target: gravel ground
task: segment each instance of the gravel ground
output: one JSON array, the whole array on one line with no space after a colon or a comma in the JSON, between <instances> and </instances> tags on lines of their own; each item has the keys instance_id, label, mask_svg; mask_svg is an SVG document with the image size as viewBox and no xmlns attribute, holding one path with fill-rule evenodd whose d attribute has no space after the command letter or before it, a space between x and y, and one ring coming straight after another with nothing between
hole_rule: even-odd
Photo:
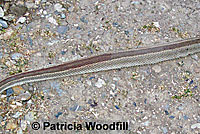
<instances>
[{"instance_id":1,"label":"gravel ground","mask_svg":"<svg viewBox=\"0 0 200 134\"><path fill-rule=\"evenodd\" d=\"M11 88L0 95L0 133L15 133L19 134L28 133L106 133L113 134L117 133L132 134L187 134L200 134L200 53L184 58L168 61L153 65L148 65L74 76L62 79L52 80L22 85ZM196 0L187 1L183 0L162 0L158 1L154 0L124 0L120 1L114 0L54 0L26 0L22 1L18 0L0 0L0 7L0 80L21 72L60 64L64 62L107 52L115 52L121 50L135 49L150 46L155 46L161 43L169 42L196 36L200 34L200 2ZM113 123L124 122L128 124L127 130L97 130L100 126L104 124L112 125ZM85 127L88 122L95 122L99 124L96 130L88 129ZM38 125L35 122L41 123L39 130L35 130L31 127ZM44 127L45 122L50 127ZM61 131L61 123L64 126Z\"/></svg>"}]
</instances>

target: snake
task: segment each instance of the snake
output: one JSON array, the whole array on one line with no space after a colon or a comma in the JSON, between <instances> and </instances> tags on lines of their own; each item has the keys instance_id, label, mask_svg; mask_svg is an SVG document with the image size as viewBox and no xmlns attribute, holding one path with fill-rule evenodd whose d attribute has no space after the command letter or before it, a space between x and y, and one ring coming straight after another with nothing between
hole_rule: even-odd
<instances>
[{"instance_id":1,"label":"snake","mask_svg":"<svg viewBox=\"0 0 200 134\"><path fill-rule=\"evenodd\" d=\"M65 63L49 67L23 72L9 77L1 81L0 82L0 93L1 93L8 89L18 85L22 85L28 83L36 82L53 79L62 78L69 76L91 73L116 69L131 67L145 65L149 64L154 64L165 61L171 60L188 56L200 52L200 37L196 36L191 38L179 40L171 42L163 43L153 47L142 47L140 48L121 51L110 53L106 53L76 60L65 62Z\"/></svg>"}]
</instances>

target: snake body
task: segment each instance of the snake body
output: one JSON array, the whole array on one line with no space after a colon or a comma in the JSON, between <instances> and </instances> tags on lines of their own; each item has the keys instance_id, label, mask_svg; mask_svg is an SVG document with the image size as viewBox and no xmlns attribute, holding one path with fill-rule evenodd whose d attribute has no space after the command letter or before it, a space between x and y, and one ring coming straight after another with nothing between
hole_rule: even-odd
<instances>
[{"instance_id":1,"label":"snake body","mask_svg":"<svg viewBox=\"0 0 200 134\"><path fill-rule=\"evenodd\" d=\"M154 64L160 62L178 58L183 57L200 52L200 40L200 37L191 38L160 45L155 47L143 48L138 49L119 52L113 53L108 53L78 60L69 62L51 67L36 70L25 72L18 74L12 76L0 81L0 94L7 89L17 85L21 85L27 83L35 82L52 79L61 78L68 76L96 72L114 69L124 68L127 67L143 65L150 64Z\"/></svg>"}]
</instances>

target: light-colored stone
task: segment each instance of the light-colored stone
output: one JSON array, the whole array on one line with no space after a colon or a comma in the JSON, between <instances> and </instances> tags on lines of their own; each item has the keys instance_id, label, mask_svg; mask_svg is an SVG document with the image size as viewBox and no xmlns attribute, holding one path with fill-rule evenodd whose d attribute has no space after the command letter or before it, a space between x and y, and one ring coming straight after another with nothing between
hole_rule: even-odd
<instances>
[{"instance_id":1,"label":"light-colored stone","mask_svg":"<svg viewBox=\"0 0 200 134\"><path fill-rule=\"evenodd\" d=\"M1 19L0 20L0 26L4 28L8 28L8 26L7 22Z\"/></svg>"},{"instance_id":2,"label":"light-colored stone","mask_svg":"<svg viewBox=\"0 0 200 134\"><path fill-rule=\"evenodd\" d=\"M23 106L23 104L19 102L16 102L16 105L19 106Z\"/></svg>"},{"instance_id":3,"label":"light-colored stone","mask_svg":"<svg viewBox=\"0 0 200 134\"><path fill-rule=\"evenodd\" d=\"M3 19L7 21L12 21L15 17L15 15L13 14L9 14L3 17Z\"/></svg>"},{"instance_id":4,"label":"light-colored stone","mask_svg":"<svg viewBox=\"0 0 200 134\"><path fill-rule=\"evenodd\" d=\"M191 125L191 129L195 129L196 128L200 129L200 123L196 123L196 124Z\"/></svg>"},{"instance_id":5,"label":"light-colored stone","mask_svg":"<svg viewBox=\"0 0 200 134\"><path fill-rule=\"evenodd\" d=\"M3 17L4 16L4 12L1 6L0 9L0 17Z\"/></svg>"},{"instance_id":6,"label":"light-colored stone","mask_svg":"<svg viewBox=\"0 0 200 134\"><path fill-rule=\"evenodd\" d=\"M20 17L17 22L18 23L22 23L22 24L26 21L26 17Z\"/></svg>"},{"instance_id":7,"label":"light-colored stone","mask_svg":"<svg viewBox=\"0 0 200 134\"><path fill-rule=\"evenodd\" d=\"M161 72L161 67L159 65L155 65L151 68L157 73Z\"/></svg>"},{"instance_id":8,"label":"light-colored stone","mask_svg":"<svg viewBox=\"0 0 200 134\"><path fill-rule=\"evenodd\" d=\"M8 130L12 130L18 127L17 126L16 124L11 122L12 123L9 122L6 126L7 131Z\"/></svg>"},{"instance_id":9,"label":"light-colored stone","mask_svg":"<svg viewBox=\"0 0 200 134\"><path fill-rule=\"evenodd\" d=\"M21 120L21 124L20 125L22 129L22 130L26 130L27 126L27 121L25 120Z\"/></svg>"},{"instance_id":10,"label":"light-colored stone","mask_svg":"<svg viewBox=\"0 0 200 134\"><path fill-rule=\"evenodd\" d=\"M17 118L23 114L20 112L15 112L17 113L12 116L13 118Z\"/></svg>"},{"instance_id":11,"label":"light-colored stone","mask_svg":"<svg viewBox=\"0 0 200 134\"><path fill-rule=\"evenodd\" d=\"M31 2L26 2L26 7L30 9L31 8L37 8L38 7L35 3Z\"/></svg>"},{"instance_id":12,"label":"light-colored stone","mask_svg":"<svg viewBox=\"0 0 200 134\"><path fill-rule=\"evenodd\" d=\"M11 59L14 60L18 60L22 57L24 56L20 53L14 53L11 55Z\"/></svg>"},{"instance_id":13,"label":"light-colored stone","mask_svg":"<svg viewBox=\"0 0 200 134\"><path fill-rule=\"evenodd\" d=\"M144 126L149 126L150 122L148 121L144 122L141 124Z\"/></svg>"},{"instance_id":14,"label":"light-colored stone","mask_svg":"<svg viewBox=\"0 0 200 134\"><path fill-rule=\"evenodd\" d=\"M90 87L92 84L92 82L88 80L87 79L87 83Z\"/></svg>"},{"instance_id":15,"label":"light-colored stone","mask_svg":"<svg viewBox=\"0 0 200 134\"><path fill-rule=\"evenodd\" d=\"M195 55L191 55L192 58L197 61L199 60L199 58L197 54L193 54Z\"/></svg>"},{"instance_id":16,"label":"light-colored stone","mask_svg":"<svg viewBox=\"0 0 200 134\"><path fill-rule=\"evenodd\" d=\"M29 100L31 98L31 94L28 92L24 92L26 93L23 93L16 97L17 100L26 101L24 100Z\"/></svg>"},{"instance_id":17,"label":"light-colored stone","mask_svg":"<svg viewBox=\"0 0 200 134\"><path fill-rule=\"evenodd\" d=\"M62 5L60 3L56 3L54 6L54 10L59 11L57 12L62 12Z\"/></svg>"},{"instance_id":18,"label":"light-colored stone","mask_svg":"<svg viewBox=\"0 0 200 134\"><path fill-rule=\"evenodd\" d=\"M160 27L159 22L153 22L154 26L158 27L159 28Z\"/></svg>"},{"instance_id":19,"label":"light-colored stone","mask_svg":"<svg viewBox=\"0 0 200 134\"><path fill-rule=\"evenodd\" d=\"M34 120L34 113L32 112L28 112L25 116L25 120L31 122L35 121Z\"/></svg>"},{"instance_id":20,"label":"light-colored stone","mask_svg":"<svg viewBox=\"0 0 200 134\"><path fill-rule=\"evenodd\" d=\"M98 79L98 80L95 84L96 87L100 88L104 85L106 85L105 81L99 78Z\"/></svg>"},{"instance_id":21,"label":"light-colored stone","mask_svg":"<svg viewBox=\"0 0 200 134\"><path fill-rule=\"evenodd\" d=\"M58 24L54 18L53 17L49 17L48 20L49 22L55 25L59 25Z\"/></svg>"},{"instance_id":22,"label":"light-colored stone","mask_svg":"<svg viewBox=\"0 0 200 134\"><path fill-rule=\"evenodd\" d=\"M18 95L24 93L26 91L20 86L16 86L12 87L13 90L16 95Z\"/></svg>"}]
</instances>

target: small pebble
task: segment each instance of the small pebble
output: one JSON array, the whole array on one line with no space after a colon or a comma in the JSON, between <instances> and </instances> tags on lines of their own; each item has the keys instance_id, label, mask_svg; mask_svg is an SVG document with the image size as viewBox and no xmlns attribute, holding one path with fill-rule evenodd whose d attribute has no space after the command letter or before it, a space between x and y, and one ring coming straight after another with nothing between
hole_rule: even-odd
<instances>
[{"instance_id":1,"label":"small pebble","mask_svg":"<svg viewBox=\"0 0 200 134\"><path fill-rule=\"evenodd\" d=\"M125 30L124 33L128 36L129 35L129 31Z\"/></svg>"},{"instance_id":2,"label":"small pebble","mask_svg":"<svg viewBox=\"0 0 200 134\"><path fill-rule=\"evenodd\" d=\"M0 122L4 119L2 118L4 117L0 116Z\"/></svg>"},{"instance_id":3,"label":"small pebble","mask_svg":"<svg viewBox=\"0 0 200 134\"><path fill-rule=\"evenodd\" d=\"M61 95L62 97L63 91L61 88L57 88L56 91L60 97Z\"/></svg>"},{"instance_id":4,"label":"small pebble","mask_svg":"<svg viewBox=\"0 0 200 134\"><path fill-rule=\"evenodd\" d=\"M55 25L58 25L57 21L52 17L49 17L48 20L49 22Z\"/></svg>"},{"instance_id":5,"label":"small pebble","mask_svg":"<svg viewBox=\"0 0 200 134\"><path fill-rule=\"evenodd\" d=\"M60 12L62 12L62 5L60 3L56 3L54 6L54 10Z\"/></svg>"},{"instance_id":6,"label":"small pebble","mask_svg":"<svg viewBox=\"0 0 200 134\"><path fill-rule=\"evenodd\" d=\"M157 73L161 72L161 67L159 65L155 65L151 68Z\"/></svg>"},{"instance_id":7,"label":"small pebble","mask_svg":"<svg viewBox=\"0 0 200 134\"><path fill-rule=\"evenodd\" d=\"M14 92L12 88L10 88L6 90L6 93L7 97L11 96Z\"/></svg>"},{"instance_id":8,"label":"small pebble","mask_svg":"<svg viewBox=\"0 0 200 134\"><path fill-rule=\"evenodd\" d=\"M68 11L71 12L74 10L74 6L72 6L68 8Z\"/></svg>"},{"instance_id":9,"label":"small pebble","mask_svg":"<svg viewBox=\"0 0 200 134\"><path fill-rule=\"evenodd\" d=\"M164 111L166 115L169 115L169 112L166 110Z\"/></svg>"},{"instance_id":10,"label":"small pebble","mask_svg":"<svg viewBox=\"0 0 200 134\"><path fill-rule=\"evenodd\" d=\"M45 11L44 9L43 14L46 15L47 13L46 9Z\"/></svg>"},{"instance_id":11,"label":"small pebble","mask_svg":"<svg viewBox=\"0 0 200 134\"><path fill-rule=\"evenodd\" d=\"M168 132L168 131L166 127L162 127L162 130L164 134L167 134Z\"/></svg>"},{"instance_id":12,"label":"small pebble","mask_svg":"<svg viewBox=\"0 0 200 134\"><path fill-rule=\"evenodd\" d=\"M27 92L21 94L16 97L17 100L23 100L21 101L29 100L31 98L31 94L27 91Z\"/></svg>"},{"instance_id":13,"label":"small pebble","mask_svg":"<svg viewBox=\"0 0 200 134\"><path fill-rule=\"evenodd\" d=\"M61 54L64 55L66 54L66 51L61 51Z\"/></svg>"},{"instance_id":14,"label":"small pebble","mask_svg":"<svg viewBox=\"0 0 200 134\"><path fill-rule=\"evenodd\" d=\"M106 97L106 93L102 93L101 96L102 100L103 99Z\"/></svg>"},{"instance_id":15,"label":"small pebble","mask_svg":"<svg viewBox=\"0 0 200 134\"><path fill-rule=\"evenodd\" d=\"M31 122L35 121L34 120L34 113L32 112L28 112L25 116L25 120Z\"/></svg>"},{"instance_id":16,"label":"small pebble","mask_svg":"<svg viewBox=\"0 0 200 134\"><path fill-rule=\"evenodd\" d=\"M114 82L115 81L119 81L120 79L121 78L113 77Z\"/></svg>"},{"instance_id":17,"label":"small pebble","mask_svg":"<svg viewBox=\"0 0 200 134\"><path fill-rule=\"evenodd\" d=\"M53 13L57 16L60 15L60 12L56 11Z\"/></svg>"},{"instance_id":18,"label":"small pebble","mask_svg":"<svg viewBox=\"0 0 200 134\"><path fill-rule=\"evenodd\" d=\"M11 117L16 118L17 118L23 114L20 112L16 112L16 114Z\"/></svg>"},{"instance_id":19,"label":"small pebble","mask_svg":"<svg viewBox=\"0 0 200 134\"><path fill-rule=\"evenodd\" d=\"M61 25L63 26L59 26L57 30L58 33L61 34L65 34L69 29L69 27L67 26Z\"/></svg>"},{"instance_id":20,"label":"small pebble","mask_svg":"<svg viewBox=\"0 0 200 134\"><path fill-rule=\"evenodd\" d=\"M26 91L20 86L16 86L12 87L13 90L16 95L18 95L24 93Z\"/></svg>"},{"instance_id":21,"label":"small pebble","mask_svg":"<svg viewBox=\"0 0 200 134\"><path fill-rule=\"evenodd\" d=\"M189 83L189 85L193 84L194 81L192 79Z\"/></svg>"},{"instance_id":22,"label":"small pebble","mask_svg":"<svg viewBox=\"0 0 200 134\"><path fill-rule=\"evenodd\" d=\"M100 88L104 85L106 85L105 81L99 78L98 79L98 80L95 84L96 87Z\"/></svg>"},{"instance_id":23,"label":"small pebble","mask_svg":"<svg viewBox=\"0 0 200 134\"><path fill-rule=\"evenodd\" d=\"M188 120L189 118L189 117L185 115L183 116L184 120Z\"/></svg>"},{"instance_id":24,"label":"small pebble","mask_svg":"<svg viewBox=\"0 0 200 134\"><path fill-rule=\"evenodd\" d=\"M0 17L3 17L4 16L4 12L1 6L0 9Z\"/></svg>"},{"instance_id":25,"label":"small pebble","mask_svg":"<svg viewBox=\"0 0 200 134\"><path fill-rule=\"evenodd\" d=\"M10 102L14 100L14 96L11 96L7 98L7 101ZM12 105L15 107L16 107L16 105Z\"/></svg>"},{"instance_id":26,"label":"small pebble","mask_svg":"<svg viewBox=\"0 0 200 134\"><path fill-rule=\"evenodd\" d=\"M7 21L13 21L11 20L15 19L15 15L11 14L9 14L3 17L3 19Z\"/></svg>"},{"instance_id":27,"label":"small pebble","mask_svg":"<svg viewBox=\"0 0 200 134\"><path fill-rule=\"evenodd\" d=\"M4 28L8 28L8 26L7 22L1 19L0 20L0 26Z\"/></svg>"},{"instance_id":28,"label":"small pebble","mask_svg":"<svg viewBox=\"0 0 200 134\"><path fill-rule=\"evenodd\" d=\"M82 109L82 107L76 104L74 106L69 108L70 111L81 111Z\"/></svg>"},{"instance_id":29,"label":"small pebble","mask_svg":"<svg viewBox=\"0 0 200 134\"><path fill-rule=\"evenodd\" d=\"M12 63L11 61L6 61L5 65L9 67L11 67Z\"/></svg>"},{"instance_id":30,"label":"small pebble","mask_svg":"<svg viewBox=\"0 0 200 134\"><path fill-rule=\"evenodd\" d=\"M137 106L135 101L134 103L133 101L133 105L136 107Z\"/></svg>"},{"instance_id":31,"label":"small pebble","mask_svg":"<svg viewBox=\"0 0 200 134\"><path fill-rule=\"evenodd\" d=\"M60 88L60 84L56 82L52 82L51 85L52 88L55 89L59 96L62 96L63 92L64 91Z\"/></svg>"},{"instance_id":32,"label":"small pebble","mask_svg":"<svg viewBox=\"0 0 200 134\"><path fill-rule=\"evenodd\" d=\"M65 19L66 17L64 13L61 14L61 19Z\"/></svg>"},{"instance_id":33,"label":"small pebble","mask_svg":"<svg viewBox=\"0 0 200 134\"><path fill-rule=\"evenodd\" d=\"M11 14L14 14L19 17L20 16L22 16L26 13L27 9L28 5L29 6L27 1L26 6L25 8L25 6L13 4L9 9ZM33 4L34 4L34 3L33 2Z\"/></svg>"},{"instance_id":34,"label":"small pebble","mask_svg":"<svg viewBox=\"0 0 200 134\"><path fill-rule=\"evenodd\" d=\"M92 104L92 101L90 104L91 107L96 107L98 104L94 99Z\"/></svg>"},{"instance_id":35,"label":"small pebble","mask_svg":"<svg viewBox=\"0 0 200 134\"><path fill-rule=\"evenodd\" d=\"M8 96L6 95L1 95L1 99L6 98Z\"/></svg>"},{"instance_id":36,"label":"small pebble","mask_svg":"<svg viewBox=\"0 0 200 134\"><path fill-rule=\"evenodd\" d=\"M30 46L34 45L33 44L33 39L32 41L31 37L28 36L27 40L28 40Z\"/></svg>"},{"instance_id":37,"label":"small pebble","mask_svg":"<svg viewBox=\"0 0 200 134\"><path fill-rule=\"evenodd\" d=\"M88 80L86 82L90 87L92 84L92 82Z\"/></svg>"},{"instance_id":38,"label":"small pebble","mask_svg":"<svg viewBox=\"0 0 200 134\"><path fill-rule=\"evenodd\" d=\"M195 129L196 128L200 129L200 123L196 123L196 124L191 125L191 129Z\"/></svg>"},{"instance_id":39,"label":"small pebble","mask_svg":"<svg viewBox=\"0 0 200 134\"><path fill-rule=\"evenodd\" d=\"M19 106L23 106L23 104L19 102L16 102L16 105Z\"/></svg>"},{"instance_id":40,"label":"small pebble","mask_svg":"<svg viewBox=\"0 0 200 134\"><path fill-rule=\"evenodd\" d=\"M26 17L20 17L16 23L22 23L22 24L26 21Z\"/></svg>"},{"instance_id":41,"label":"small pebble","mask_svg":"<svg viewBox=\"0 0 200 134\"><path fill-rule=\"evenodd\" d=\"M169 116L170 119L174 119L176 117L174 116Z\"/></svg>"},{"instance_id":42,"label":"small pebble","mask_svg":"<svg viewBox=\"0 0 200 134\"><path fill-rule=\"evenodd\" d=\"M9 122L6 126L7 131L8 130L12 130L16 128L17 128L17 124L13 123L11 123Z\"/></svg>"},{"instance_id":43,"label":"small pebble","mask_svg":"<svg viewBox=\"0 0 200 134\"><path fill-rule=\"evenodd\" d=\"M24 41L24 36L20 34L20 40L23 41Z\"/></svg>"},{"instance_id":44,"label":"small pebble","mask_svg":"<svg viewBox=\"0 0 200 134\"><path fill-rule=\"evenodd\" d=\"M114 22L112 23L114 27L117 27L118 25L118 23L116 22Z\"/></svg>"},{"instance_id":45,"label":"small pebble","mask_svg":"<svg viewBox=\"0 0 200 134\"><path fill-rule=\"evenodd\" d=\"M38 7L35 3L31 2L26 2L26 7L29 9L33 8L37 8Z\"/></svg>"},{"instance_id":46,"label":"small pebble","mask_svg":"<svg viewBox=\"0 0 200 134\"><path fill-rule=\"evenodd\" d=\"M191 54L191 58L192 58L197 61L199 60L199 58L197 54L193 54L192 56Z\"/></svg>"},{"instance_id":47,"label":"small pebble","mask_svg":"<svg viewBox=\"0 0 200 134\"><path fill-rule=\"evenodd\" d=\"M120 108L116 105L115 104L115 108L119 110Z\"/></svg>"},{"instance_id":48,"label":"small pebble","mask_svg":"<svg viewBox=\"0 0 200 134\"><path fill-rule=\"evenodd\" d=\"M12 105L11 103L10 107L13 109L16 109L17 107L17 105Z\"/></svg>"},{"instance_id":49,"label":"small pebble","mask_svg":"<svg viewBox=\"0 0 200 134\"><path fill-rule=\"evenodd\" d=\"M154 26L158 27L159 28L160 27L159 22L153 22Z\"/></svg>"},{"instance_id":50,"label":"small pebble","mask_svg":"<svg viewBox=\"0 0 200 134\"><path fill-rule=\"evenodd\" d=\"M22 130L26 130L27 126L27 121L25 120L21 120L20 124L21 123L20 125L22 129Z\"/></svg>"},{"instance_id":51,"label":"small pebble","mask_svg":"<svg viewBox=\"0 0 200 134\"><path fill-rule=\"evenodd\" d=\"M33 104L32 100L30 100L26 103L30 105Z\"/></svg>"},{"instance_id":52,"label":"small pebble","mask_svg":"<svg viewBox=\"0 0 200 134\"><path fill-rule=\"evenodd\" d=\"M88 23L88 19L87 21L86 18L84 16L79 19L82 21L82 22L87 24Z\"/></svg>"},{"instance_id":53,"label":"small pebble","mask_svg":"<svg viewBox=\"0 0 200 134\"><path fill-rule=\"evenodd\" d=\"M78 30L82 30L81 29L78 25L77 28Z\"/></svg>"},{"instance_id":54,"label":"small pebble","mask_svg":"<svg viewBox=\"0 0 200 134\"><path fill-rule=\"evenodd\" d=\"M2 51L1 53L0 51L0 59L2 59L3 55Z\"/></svg>"},{"instance_id":55,"label":"small pebble","mask_svg":"<svg viewBox=\"0 0 200 134\"><path fill-rule=\"evenodd\" d=\"M94 76L93 76L88 79L91 80L95 78Z\"/></svg>"},{"instance_id":56,"label":"small pebble","mask_svg":"<svg viewBox=\"0 0 200 134\"><path fill-rule=\"evenodd\" d=\"M89 99L88 102L88 104L92 104L92 99Z\"/></svg>"},{"instance_id":57,"label":"small pebble","mask_svg":"<svg viewBox=\"0 0 200 134\"><path fill-rule=\"evenodd\" d=\"M12 60L16 60L16 61L20 59L20 58L24 56L20 53L13 53L12 55L11 53L11 58Z\"/></svg>"},{"instance_id":58,"label":"small pebble","mask_svg":"<svg viewBox=\"0 0 200 134\"><path fill-rule=\"evenodd\" d=\"M40 2L45 3L47 2L47 0L43 0Z\"/></svg>"},{"instance_id":59,"label":"small pebble","mask_svg":"<svg viewBox=\"0 0 200 134\"><path fill-rule=\"evenodd\" d=\"M82 38L81 37L81 36L82 35L78 34L73 35L78 39Z\"/></svg>"},{"instance_id":60,"label":"small pebble","mask_svg":"<svg viewBox=\"0 0 200 134\"><path fill-rule=\"evenodd\" d=\"M62 112L58 112L55 116L57 119L61 114L62 116Z\"/></svg>"},{"instance_id":61,"label":"small pebble","mask_svg":"<svg viewBox=\"0 0 200 134\"><path fill-rule=\"evenodd\" d=\"M117 89L116 88L116 85L114 84L112 84L110 85L113 90Z\"/></svg>"},{"instance_id":62,"label":"small pebble","mask_svg":"<svg viewBox=\"0 0 200 134\"><path fill-rule=\"evenodd\" d=\"M147 104L147 99L145 97L144 103Z\"/></svg>"},{"instance_id":63,"label":"small pebble","mask_svg":"<svg viewBox=\"0 0 200 134\"><path fill-rule=\"evenodd\" d=\"M184 108L182 105L178 107L178 110L182 111Z\"/></svg>"},{"instance_id":64,"label":"small pebble","mask_svg":"<svg viewBox=\"0 0 200 134\"><path fill-rule=\"evenodd\" d=\"M144 122L141 124L144 126L149 126L150 122L148 121Z\"/></svg>"},{"instance_id":65,"label":"small pebble","mask_svg":"<svg viewBox=\"0 0 200 134\"><path fill-rule=\"evenodd\" d=\"M198 88L198 86L194 86L193 89L194 90Z\"/></svg>"},{"instance_id":66,"label":"small pebble","mask_svg":"<svg viewBox=\"0 0 200 134\"><path fill-rule=\"evenodd\" d=\"M134 4L137 5L141 3L138 1L132 1L131 4Z\"/></svg>"}]
</instances>

